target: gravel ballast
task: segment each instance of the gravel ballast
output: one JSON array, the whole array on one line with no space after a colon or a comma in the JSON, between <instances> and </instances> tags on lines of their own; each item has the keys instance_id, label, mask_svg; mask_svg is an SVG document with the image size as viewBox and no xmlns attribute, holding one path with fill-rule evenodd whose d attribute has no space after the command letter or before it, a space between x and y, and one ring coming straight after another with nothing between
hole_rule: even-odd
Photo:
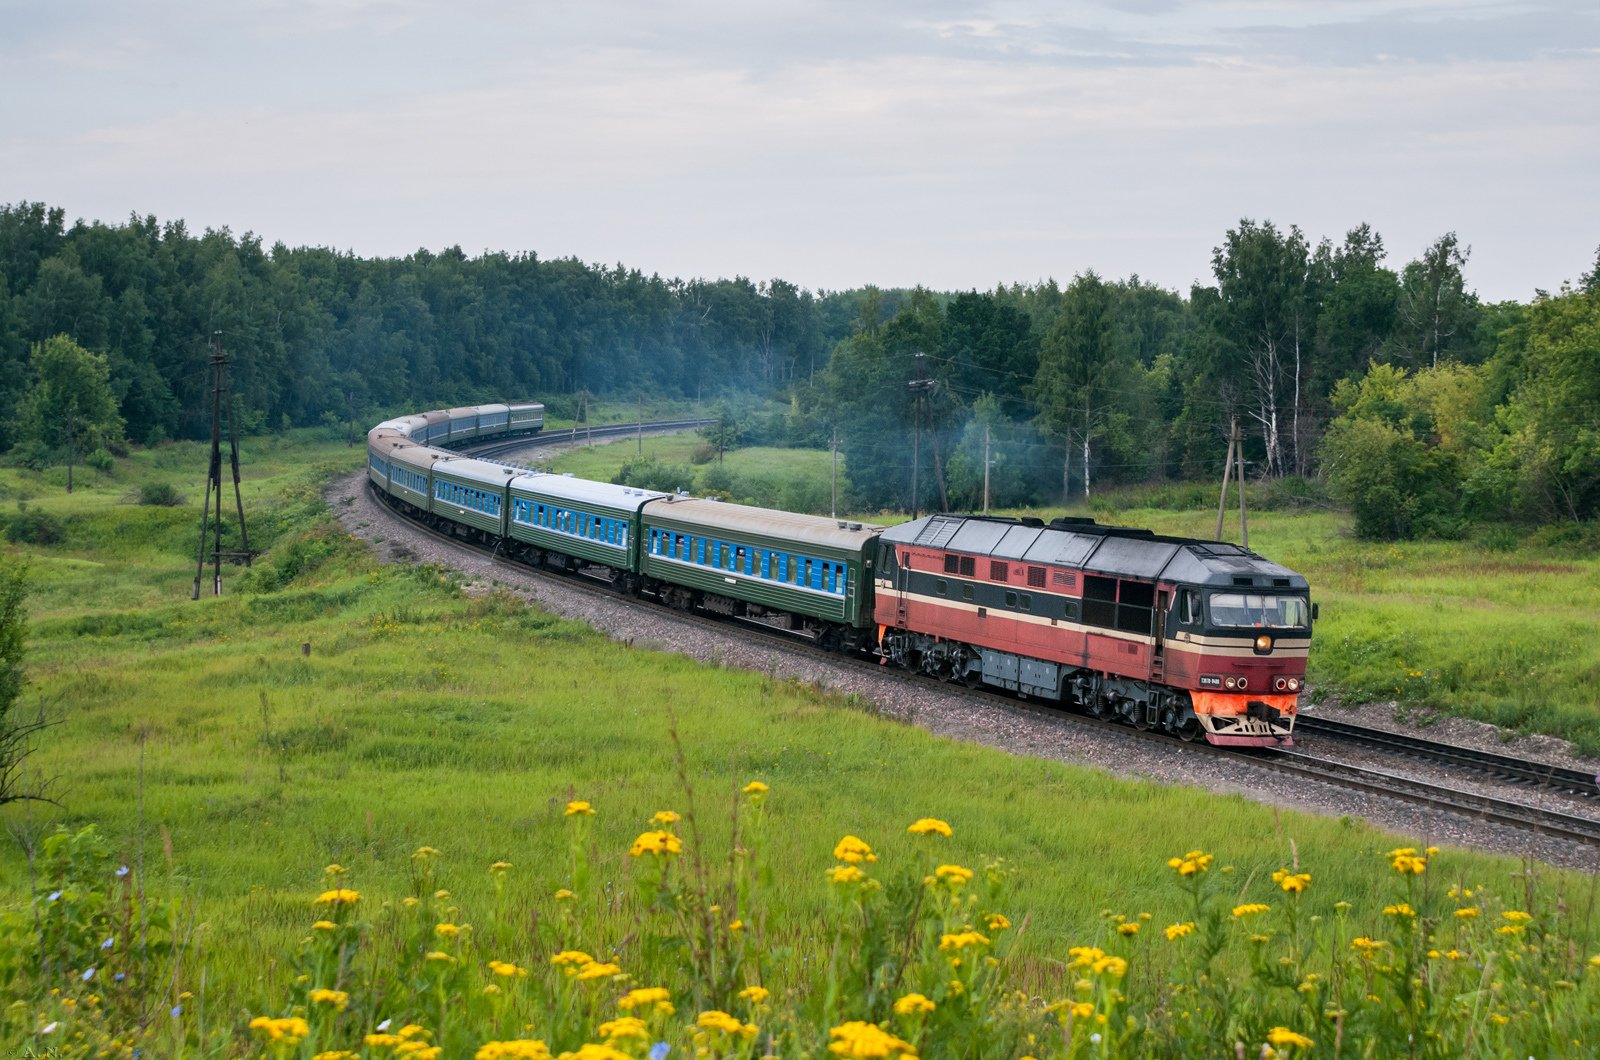
<instances>
[{"instance_id":1,"label":"gravel ballast","mask_svg":"<svg viewBox=\"0 0 1600 1060\"><path fill-rule=\"evenodd\" d=\"M500 587L553 614L584 622L613 639L679 653L715 665L744 668L858 697L875 704L880 713L945 736L1023 755L1101 768L1117 774L1196 786L1220 794L1236 794L1264 804L1337 817L1357 817L1426 845L1470 847L1591 871L1600 868L1600 850L1391 799L1290 777L1237 760L1219 760L1172 741L1170 745L1112 729L1075 724L1059 715L998 699L980 706L934 682L913 682L791 648L713 629L664 609L562 583L562 579L497 563L480 551L438 539L387 508L369 491L364 471L331 479L324 494L344 529L367 542L384 562L436 563L462 573L471 592ZM1509 740L1500 729L1458 719L1438 720L1420 729L1398 720L1393 705L1369 704L1357 708L1323 704L1316 711L1328 717L1580 768L1595 768L1595 763L1574 758L1561 742L1540 737ZM1371 767L1572 814L1596 817L1600 809L1569 797L1505 787L1424 763L1385 757ZM1305 749L1330 755L1330 740L1316 747L1308 737ZM539 463L541 455L530 451L522 460Z\"/></svg>"}]
</instances>

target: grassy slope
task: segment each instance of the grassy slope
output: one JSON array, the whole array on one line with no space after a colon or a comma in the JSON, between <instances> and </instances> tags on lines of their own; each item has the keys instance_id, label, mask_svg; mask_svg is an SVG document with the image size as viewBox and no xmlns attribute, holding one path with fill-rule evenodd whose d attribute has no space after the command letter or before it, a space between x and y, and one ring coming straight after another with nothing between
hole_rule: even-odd
<instances>
[{"instance_id":1,"label":"grassy slope","mask_svg":"<svg viewBox=\"0 0 1600 1060\"><path fill-rule=\"evenodd\" d=\"M562 803L574 794L597 803L602 881L618 874L627 844L655 809L688 809L676 778L667 726L676 714L708 846L715 851L732 789L753 776L769 782L780 900L809 916L834 840L851 831L878 845L886 863L909 854L905 823L927 813L956 826L950 857L969 864L1002 855L1020 871L1017 910L1030 912L1034 952L1054 955L1096 934L1101 908L1162 913L1173 901L1165 857L1198 845L1240 865L1240 884L1289 860L1292 838L1326 902L1372 888L1374 851L1395 842L1359 823L1280 813L1237 798L1147 784L952 742L872 716L854 704L755 674L707 669L671 655L611 643L590 631L497 598L470 599L436 570L374 567L361 551L310 520L249 577L229 571L227 596L188 602L193 508L169 512L114 504L130 480L163 477L192 484L194 452L177 446L119 468L120 480L71 498L38 496L34 505L77 515L69 545L34 551L39 579L31 644L34 690L62 718L35 760L41 774L60 774L66 812L29 810L29 824L97 822L128 859L142 857L158 884L186 894L207 924L223 993L239 1002L254 996L258 976L303 933L307 898L319 888L321 865L337 859L364 890L402 893L417 844L443 848L449 885L470 905L487 902L489 862L513 861L512 894L547 894L562 883ZM249 445L252 509L285 525L309 510L306 492L322 468L354 466L360 451L293 439ZM1520 871L1514 862L1464 853L1443 856L1428 880L1500 881ZM15 897L27 892L27 866L12 845L0 855L0 887ZM240 591L277 586L294 566L316 567L275 591ZM11 806L6 823L23 824L24 810Z\"/></svg>"}]
</instances>

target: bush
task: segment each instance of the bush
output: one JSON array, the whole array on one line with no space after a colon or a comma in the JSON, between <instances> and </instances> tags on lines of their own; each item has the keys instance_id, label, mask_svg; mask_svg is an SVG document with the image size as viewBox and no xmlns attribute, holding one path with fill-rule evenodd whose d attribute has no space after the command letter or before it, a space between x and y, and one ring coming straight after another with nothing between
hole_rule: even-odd
<instances>
[{"instance_id":1,"label":"bush","mask_svg":"<svg viewBox=\"0 0 1600 1060\"><path fill-rule=\"evenodd\" d=\"M717 458L717 450L707 442L700 442L694 448L691 455L691 464L698 466L709 464Z\"/></svg>"},{"instance_id":2,"label":"bush","mask_svg":"<svg viewBox=\"0 0 1600 1060\"><path fill-rule=\"evenodd\" d=\"M6 537L14 543L41 546L48 546L60 543L65 537L65 525L60 519L44 511L34 509L20 511L8 521L5 529Z\"/></svg>"},{"instance_id":3,"label":"bush","mask_svg":"<svg viewBox=\"0 0 1600 1060\"><path fill-rule=\"evenodd\" d=\"M137 496L139 504L150 506L175 507L184 504L184 499L174 486L165 482L143 483L139 488Z\"/></svg>"},{"instance_id":4,"label":"bush","mask_svg":"<svg viewBox=\"0 0 1600 1060\"><path fill-rule=\"evenodd\" d=\"M104 473L109 473L114 465L114 458L112 453L103 446L94 450L84 457L83 464Z\"/></svg>"},{"instance_id":5,"label":"bush","mask_svg":"<svg viewBox=\"0 0 1600 1060\"><path fill-rule=\"evenodd\" d=\"M694 472L690 465L663 463L653 456L627 460L613 479L615 483L644 489L671 492L689 488L694 482Z\"/></svg>"}]
</instances>

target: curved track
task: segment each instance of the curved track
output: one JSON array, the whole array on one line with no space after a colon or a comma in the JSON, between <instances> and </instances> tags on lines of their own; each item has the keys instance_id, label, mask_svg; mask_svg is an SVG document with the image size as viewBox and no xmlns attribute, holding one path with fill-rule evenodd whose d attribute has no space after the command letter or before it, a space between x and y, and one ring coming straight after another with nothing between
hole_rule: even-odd
<instances>
[{"instance_id":1,"label":"curved track","mask_svg":"<svg viewBox=\"0 0 1600 1060\"><path fill-rule=\"evenodd\" d=\"M1463 791L1299 751L1235 749L1194 742L1195 753L1215 754L1241 763L1363 793L1379 795L1600 849L1600 820L1536 808L1515 801ZM1593 797L1596 780L1578 771L1302 715L1298 724L1312 733L1470 769L1504 782L1541 785ZM646 600L643 605L661 607L683 621L777 639L793 649L814 653L840 665L869 667L881 677L923 684L930 678L881 666L874 660L824 651L806 637L745 620L716 618L674 609ZM998 701L1063 723L1107 727L1129 736L1171 743L1174 738L1023 699L1009 693L945 684L945 691L989 706ZM518 571L611 597L618 595L609 582L536 568L498 555L495 551L429 528L391 508L382 491L375 493L392 516L445 543L489 555L492 561ZM547 444L572 444L587 433L572 429L459 450L480 457ZM594 428L589 436L624 436L642 429L638 424ZM647 423L642 430L693 429L706 420Z\"/></svg>"}]
</instances>

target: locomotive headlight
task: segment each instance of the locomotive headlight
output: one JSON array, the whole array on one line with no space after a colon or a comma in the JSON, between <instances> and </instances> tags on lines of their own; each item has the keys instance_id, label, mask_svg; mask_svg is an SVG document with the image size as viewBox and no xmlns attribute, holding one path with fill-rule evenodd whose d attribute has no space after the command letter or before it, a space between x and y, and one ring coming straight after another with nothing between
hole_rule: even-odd
<instances>
[{"instance_id":1,"label":"locomotive headlight","mask_svg":"<svg viewBox=\"0 0 1600 1060\"><path fill-rule=\"evenodd\" d=\"M1288 678L1288 689L1292 692L1297 692L1300 688L1301 683L1298 678Z\"/></svg>"},{"instance_id":2,"label":"locomotive headlight","mask_svg":"<svg viewBox=\"0 0 1600 1060\"><path fill-rule=\"evenodd\" d=\"M1273 641L1270 635L1261 635L1256 638L1255 643L1255 651L1264 653L1271 650Z\"/></svg>"},{"instance_id":3,"label":"locomotive headlight","mask_svg":"<svg viewBox=\"0 0 1600 1060\"><path fill-rule=\"evenodd\" d=\"M1238 685L1238 678L1230 676L1225 679L1224 686L1228 689L1235 689Z\"/></svg>"}]
</instances>

